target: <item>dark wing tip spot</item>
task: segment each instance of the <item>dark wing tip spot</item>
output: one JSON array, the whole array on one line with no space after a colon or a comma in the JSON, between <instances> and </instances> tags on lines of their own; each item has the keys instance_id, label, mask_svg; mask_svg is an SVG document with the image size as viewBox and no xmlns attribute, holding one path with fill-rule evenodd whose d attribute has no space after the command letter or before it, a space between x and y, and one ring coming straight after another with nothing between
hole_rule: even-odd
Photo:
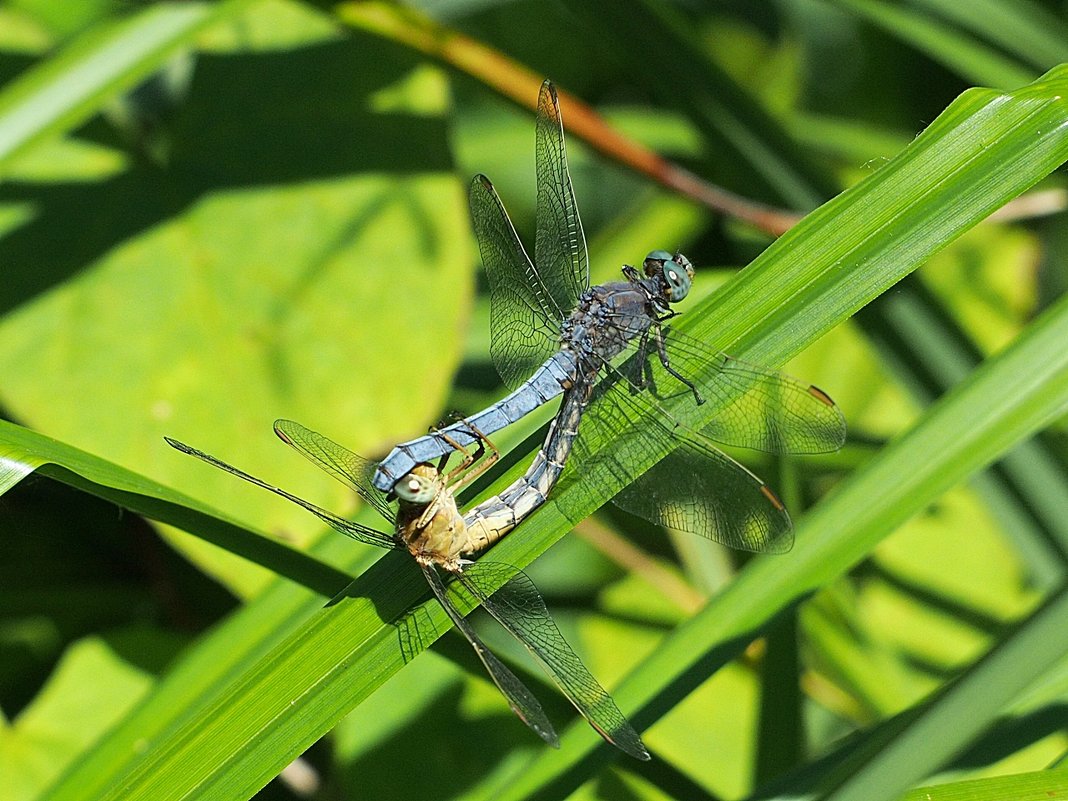
<instances>
[{"instance_id":1,"label":"dark wing tip spot","mask_svg":"<svg viewBox=\"0 0 1068 801\"><path fill-rule=\"evenodd\" d=\"M777 511L785 511L785 506L775 493L764 483L760 488L761 491L773 505Z\"/></svg>"},{"instance_id":2,"label":"dark wing tip spot","mask_svg":"<svg viewBox=\"0 0 1068 801\"><path fill-rule=\"evenodd\" d=\"M808 388L808 392L818 400L829 407L833 407L836 405L831 397L826 392L811 384Z\"/></svg>"}]
</instances>

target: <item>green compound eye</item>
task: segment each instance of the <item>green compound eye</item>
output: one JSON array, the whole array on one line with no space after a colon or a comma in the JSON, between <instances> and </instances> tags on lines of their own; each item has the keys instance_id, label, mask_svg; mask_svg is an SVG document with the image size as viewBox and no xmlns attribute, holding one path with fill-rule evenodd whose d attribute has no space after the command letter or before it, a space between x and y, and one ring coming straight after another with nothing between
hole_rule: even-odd
<instances>
[{"instance_id":1,"label":"green compound eye","mask_svg":"<svg viewBox=\"0 0 1068 801\"><path fill-rule=\"evenodd\" d=\"M680 301L686 297L691 287L692 283L689 273L685 268L669 257L663 264L663 276L668 285L668 298L671 303Z\"/></svg>"}]
</instances>

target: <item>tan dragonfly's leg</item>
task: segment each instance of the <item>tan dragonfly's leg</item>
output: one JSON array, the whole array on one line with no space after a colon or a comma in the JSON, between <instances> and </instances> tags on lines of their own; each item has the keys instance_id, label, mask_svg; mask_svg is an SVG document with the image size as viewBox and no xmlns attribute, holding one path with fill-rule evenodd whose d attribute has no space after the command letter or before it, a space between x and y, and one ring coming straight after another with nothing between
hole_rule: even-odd
<instances>
[{"instance_id":1,"label":"tan dragonfly's leg","mask_svg":"<svg viewBox=\"0 0 1068 801\"><path fill-rule=\"evenodd\" d=\"M461 444L447 434L440 426L447 424L443 420L440 424L429 426L428 433L439 437L453 449L443 454L437 459L436 468L438 474L444 476L447 484L453 474L467 469L484 453L484 445L480 440L474 454L472 454L469 447ZM462 457L460 464L451 471L448 476L445 476L445 468L453 453L461 453ZM466 421L463 417L457 414L452 414L450 425Z\"/></svg>"},{"instance_id":2,"label":"tan dragonfly's leg","mask_svg":"<svg viewBox=\"0 0 1068 801\"><path fill-rule=\"evenodd\" d=\"M415 528L420 531L424 530L438 513L441 503L440 495L438 495L427 505L420 515L415 524Z\"/></svg>"}]
</instances>

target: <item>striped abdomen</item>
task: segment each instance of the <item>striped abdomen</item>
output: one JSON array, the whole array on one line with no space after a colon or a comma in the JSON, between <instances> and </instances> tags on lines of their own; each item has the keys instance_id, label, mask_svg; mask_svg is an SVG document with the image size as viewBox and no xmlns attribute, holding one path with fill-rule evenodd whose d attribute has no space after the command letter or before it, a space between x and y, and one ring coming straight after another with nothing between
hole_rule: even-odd
<instances>
[{"instance_id":1,"label":"striped abdomen","mask_svg":"<svg viewBox=\"0 0 1068 801\"><path fill-rule=\"evenodd\" d=\"M527 472L499 494L471 509L464 517L472 554L483 550L502 538L544 502L558 479L570 454L582 416L591 395L595 376L589 376L565 392L560 409L551 423L546 439Z\"/></svg>"}]
</instances>

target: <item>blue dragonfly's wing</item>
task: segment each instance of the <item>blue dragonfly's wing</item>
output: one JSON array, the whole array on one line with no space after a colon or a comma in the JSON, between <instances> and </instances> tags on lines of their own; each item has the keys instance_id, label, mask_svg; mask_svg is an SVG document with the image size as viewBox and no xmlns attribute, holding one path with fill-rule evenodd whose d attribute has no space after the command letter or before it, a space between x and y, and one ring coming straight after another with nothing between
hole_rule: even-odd
<instances>
[{"instance_id":1,"label":"blue dragonfly's wing","mask_svg":"<svg viewBox=\"0 0 1068 801\"><path fill-rule=\"evenodd\" d=\"M459 575L460 581L482 604L487 611L536 657L574 706L603 738L629 755L641 760L649 760L649 754L640 737L620 711L611 697L599 684L567 642L551 617L543 599L533 582L522 572L502 563L479 561ZM490 594L492 587L498 587L497 591Z\"/></svg>"},{"instance_id":2,"label":"blue dragonfly's wing","mask_svg":"<svg viewBox=\"0 0 1068 801\"><path fill-rule=\"evenodd\" d=\"M600 378L580 424L571 469L582 476L572 494L577 501L572 517L621 486L615 503L653 522L691 532L746 551L781 552L792 547L792 523L782 503L763 481L718 449L714 441L780 453L819 452L837 449L845 437L842 414L825 394L784 375L740 362L703 346L699 341L668 330L663 335L671 369L692 386L673 374L660 362L655 325L645 338L639 337L612 364L588 355L584 375ZM720 413L697 432L673 418L660 402L684 395L695 403L694 389L704 402L714 401ZM607 324L640 330L631 320L612 319ZM643 474L638 467L654 456L660 459ZM594 454L590 444L611 442Z\"/></svg>"},{"instance_id":3,"label":"blue dragonfly's wing","mask_svg":"<svg viewBox=\"0 0 1068 801\"><path fill-rule=\"evenodd\" d=\"M195 457L264 489L279 495L311 512L328 525L343 534L362 543L390 549L397 548L397 544L392 536L360 524L346 520L314 504L277 487L271 485L217 458L176 440L165 437L166 442L177 450Z\"/></svg>"},{"instance_id":4,"label":"blue dragonfly's wing","mask_svg":"<svg viewBox=\"0 0 1068 801\"><path fill-rule=\"evenodd\" d=\"M828 395L818 388L783 373L739 360L711 348L701 341L674 329L664 327L664 343L671 367L692 383L704 400L715 405L719 410L714 418L699 429L702 434L715 442L776 454L817 454L837 451L845 443L846 427L844 416ZM644 390L659 400L693 392L676 377L668 374L659 361L654 344L650 343L644 364L638 356L617 366L632 386L644 386Z\"/></svg>"},{"instance_id":5,"label":"blue dragonfly's wing","mask_svg":"<svg viewBox=\"0 0 1068 801\"><path fill-rule=\"evenodd\" d=\"M391 524L395 522L396 512L384 493L375 487L372 482L376 464L358 455L326 437L292 420L280 419L274 422L274 429L279 438L322 469L357 492L362 500L375 508Z\"/></svg>"},{"instance_id":6,"label":"blue dragonfly's wing","mask_svg":"<svg viewBox=\"0 0 1068 801\"><path fill-rule=\"evenodd\" d=\"M537 191L535 254L534 263L549 295L558 320L568 316L577 305L580 296L589 286L588 254L582 225L567 163L563 124L556 91L551 81L544 81L540 91L536 124L536 157Z\"/></svg>"},{"instance_id":7,"label":"blue dragonfly's wing","mask_svg":"<svg viewBox=\"0 0 1068 801\"><path fill-rule=\"evenodd\" d=\"M515 390L548 358L558 349L561 319L549 290L527 255L497 194L488 178L479 174L471 183L469 197L474 229L489 282L491 305L490 330L490 353L495 366L506 386Z\"/></svg>"},{"instance_id":8,"label":"blue dragonfly's wing","mask_svg":"<svg viewBox=\"0 0 1068 801\"><path fill-rule=\"evenodd\" d=\"M632 392L628 382L611 375L597 386L591 403L581 422L572 465L579 473L572 494L577 508L586 509L597 499L618 490L613 501L630 512L658 524L699 535L738 549L757 552L783 552L792 548L792 524L784 505L760 478L716 448L710 440L678 423L648 395ZM639 476L636 466L655 456L660 459ZM612 442L594 454L589 444Z\"/></svg>"},{"instance_id":9,"label":"blue dragonfly's wing","mask_svg":"<svg viewBox=\"0 0 1068 801\"><path fill-rule=\"evenodd\" d=\"M514 390L558 349L561 324L577 305L580 294L589 286L587 251L582 227L567 165L562 123L555 90L548 81L541 88L536 125L536 148L537 196L535 260L531 262L490 180L482 175L475 176L468 192L473 224L489 283L491 300L491 357L506 386Z\"/></svg>"},{"instance_id":10,"label":"blue dragonfly's wing","mask_svg":"<svg viewBox=\"0 0 1068 801\"><path fill-rule=\"evenodd\" d=\"M433 593L455 626L468 641L482 662L493 681L507 700L511 708L520 719L548 744L555 748L559 748L558 736L539 703L530 691L485 645L472 627L451 601L439 574L433 566L420 564L423 573ZM484 599L476 595L479 601Z\"/></svg>"}]
</instances>

